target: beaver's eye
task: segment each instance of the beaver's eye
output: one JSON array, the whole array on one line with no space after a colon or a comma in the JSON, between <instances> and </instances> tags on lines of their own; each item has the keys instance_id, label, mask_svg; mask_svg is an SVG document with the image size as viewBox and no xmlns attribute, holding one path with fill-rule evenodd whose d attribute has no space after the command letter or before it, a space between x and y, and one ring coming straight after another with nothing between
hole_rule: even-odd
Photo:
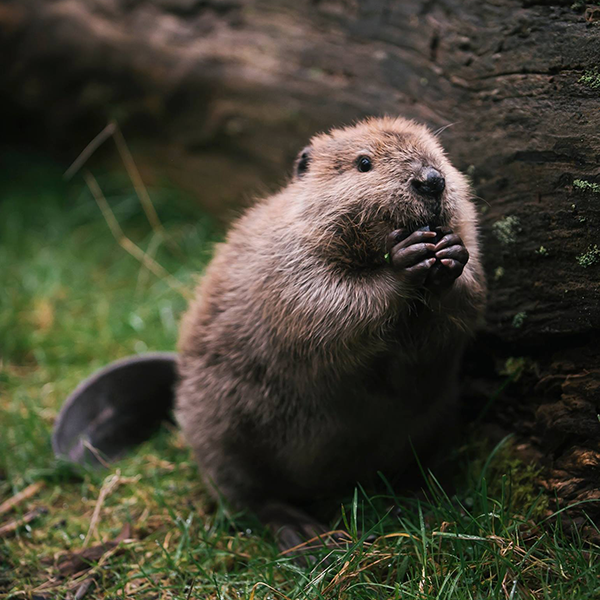
<instances>
[{"instance_id":1,"label":"beaver's eye","mask_svg":"<svg viewBox=\"0 0 600 600\"><path fill-rule=\"evenodd\" d=\"M372 169L372 165L371 161L368 157L364 156L360 157L359 158L357 164L357 169L361 172L367 172L371 170Z\"/></svg>"}]
</instances>

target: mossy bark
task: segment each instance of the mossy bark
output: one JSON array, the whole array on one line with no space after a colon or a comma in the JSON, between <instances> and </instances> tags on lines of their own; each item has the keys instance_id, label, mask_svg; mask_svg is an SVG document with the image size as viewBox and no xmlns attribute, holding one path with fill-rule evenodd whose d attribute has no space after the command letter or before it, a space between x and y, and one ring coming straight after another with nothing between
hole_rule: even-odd
<instances>
[{"instance_id":1,"label":"mossy bark","mask_svg":"<svg viewBox=\"0 0 600 600\"><path fill-rule=\"evenodd\" d=\"M600 46L600 16L593 6L548 0L422 0L390 1L322 0L288 3L272 0L46 0L4 1L0 7L0 88L4 115L9 114L19 137L57 149L73 158L110 116L118 118L147 173L160 169L197 192L204 205L222 215L284 179L294 156L313 132L369 114L400 114L426 122L434 128L451 125L441 136L454 162L471 176L481 209L483 245L490 290L486 329L467 363L468 387L480 403L490 394L497 398L491 413L505 430L516 430L523 445L547 466L546 483L563 502L600 498L600 257L595 250L600 222L600 197L593 184L600 183L600 88L594 85ZM509 357L525 357L520 378L496 393L502 382L501 368ZM598 516L598 504L586 506Z\"/></svg>"}]
</instances>

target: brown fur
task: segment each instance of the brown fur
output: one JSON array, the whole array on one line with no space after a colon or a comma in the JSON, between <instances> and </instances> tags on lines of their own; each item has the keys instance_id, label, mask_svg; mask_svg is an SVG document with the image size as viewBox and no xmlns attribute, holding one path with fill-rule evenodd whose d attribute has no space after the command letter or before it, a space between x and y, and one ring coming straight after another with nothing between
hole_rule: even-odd
<instances>
[{"instance_id":1,"label":"brown fur","mask_svg":"<svg viewBox=\"0 0 600 600\"><path fill-rule=\"evenodd\" d=\"M463 347L483 312L485 284L478 252L476 215L466 179L450 164L436 138L423 126L400 119L384 118L371 120L314 137L307 151L307 171L293 179L285 189L257 204L233 225L225 243L220 245L181 327L177 417L206 477L233 504L252 508L273 525L298 520L296 508L319 497L332 497L358 481L368 481L379 471L398 476L412 460L411 442L418 453L432 450L442 427L448 427L454 416L458 389L458 369ZM411 190L410 179L427 164L442 172L446 181L440 220L461 236L471 256L461 276L440 297L403 282L384 260L388 233L402 227L413 230L430 221L430 205ZM372 157L373 169L365 174L356 170L356 158L365 153Z\"/></svg>"}]
</instances>

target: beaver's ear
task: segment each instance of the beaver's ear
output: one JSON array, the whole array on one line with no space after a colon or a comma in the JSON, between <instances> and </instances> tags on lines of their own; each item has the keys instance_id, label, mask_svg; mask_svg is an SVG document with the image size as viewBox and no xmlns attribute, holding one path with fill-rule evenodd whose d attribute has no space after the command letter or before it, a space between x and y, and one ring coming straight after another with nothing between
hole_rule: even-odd
<instances>
[{"instance_id":1,"label":"beaver's ear","mask_svg":"<svg viewBox=\"0 0 600 600\"><path fill-rule=\"evenodd\" d=\"M294 174L296 178L300 178L308 171L312 156L312 146L307 146L301 151L296 159L294 169Z\"/></svg>"}]
</instances>

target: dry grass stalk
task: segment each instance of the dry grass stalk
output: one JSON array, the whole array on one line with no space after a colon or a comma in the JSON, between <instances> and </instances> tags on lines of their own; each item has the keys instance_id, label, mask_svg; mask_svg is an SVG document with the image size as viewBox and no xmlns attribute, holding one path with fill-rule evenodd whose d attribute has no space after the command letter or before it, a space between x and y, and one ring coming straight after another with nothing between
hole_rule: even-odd
<instances>
[{"instance_id":1,"label":"dry grass stalk","mask_svg":"<svg viewBox=\"0 0 600 600\"><path fill-rule=\"evenodd\" d=\"M44 487L45 483L44 481L39 481L30 485L15 495L8 499L0 505L0 515L7 513L22 502L34 496Z\"/></svg>"},{"instance_id":2,"label":"dry grass stalk","mask_svg":"<svg viewBox=\"0 0 600 600\"><path fill-rule=\"evenodd\" d=\"M157 277L166 281L169 286L183 296L186 300L190 300L192 296L191 292L186 289L184 285L167 271L124 234L105 197L104 196L98 183L94 176L88 170L84 174L84 178L104 217L114 238L120 246L135 258Z\"/></svg>"},{"instance_id":3,"label":"dry grass stalk","mask_svg":"<svg viewBox=\"0 0 600 600\"><path fill-rule=\"evenodd\" d=\"M281 553L282 557L299 549L309 550L313 548L321 548L327 539L333 541L335 546L339 546L339 542L332 538L337 535L349 537L348 532L341 530L332 530L320 535L315 536L304 542L286 550ZM310 546L314 542L320 542L314 546Z\"/></svg>"},{"instance_id":4,"label":"dry grass stalk","mask_svg":"<svg viewBox=\"0 0 600 600\"><path fill-rule=\"evenodd\" d=\"M138 476L131 478L127 478L121 477L120 471L118 469L115 474L106 478L102 486L90 521L90 525L85 539L83 543L83 548L86 548L96 531L100 515L101 510L105 500L108 496L118 485L128 483L135 483L139 481L142 476Z\"/></svg>"},{"instance_id":5,"label":"dry grass stalk","mask_svg":"<svg viewBox=\"0 0 600 600\"><path fill-rule=\"evenodd\" d=\"M8 522L4 525L0 526L0 538L8 537L15 534L19 528L31 522L39 516L46 513L48 510L42 507L38 507L26 513L21 517L16 518Z\"/></svg>"},{"instance_id":6,"label":"dry grass stalk","mask_svg":"<svg viewBox=\"0 0 600 600\"><path fill-rule=\"evenodd\" d=\"M70 166L64 174L65 180L70 180L85 164L99 147L112 136L129 178L133 185L137 196L148 220L158 239L158 244L164 240L172 250L180 253L180 249L170 240L159 218L143 180L123 135L116 121L112 119L101 132L93 138ZM131 248L124 248L131 253Z\"/></svg>"},{"instance_id":7,"label":"dry grass stalk","mask_svg":"<svg viewBox=\"0 0 600 600\"><path fill-rule=\"evenodd\" d=\"M89 450L103 467L109 469L110 465L96 448L86 440L82 441L83 446Z\"/></svg>"},{"instance_id":8,"label":"dry grass stalk","mask_svg":"<svg viewBox=\"0 0 600 600\"><path fill-rule=\"evenodd\" d=\"M97 149L108 139L113 136L117 126L114 121L108 124L99 134L94 137L84 149L70 166L64 174L65 180L70 180L83 166Z\"/></svg>"},{"instance_id":9,"label":"dry grass stalk","mask_svg":"<svg viewBox=\"0 0 600 600\"><path fill-rule=\"evenodd\" d=\"M106 498L110 493L118 484L120 480L120 470L114 475L110 476L105 479L101 488L99 496L94 509L87 534L83 544L83 548L87 547L93 534L95 533L101 509Z\"/></svg>"},{"instance_id":10,"label":"dry grass stalk","mask_svg":"<svg viewBox=\"0 0 600 600\"><path fill-rule=\"evenodd\" d=\"M81 600L87 593L91 586L91 585L95 583L95 577L88 577L79 585L74 595L73 596L73 600Z\"/></svg>"},{"instance_id":11,"label":"dry grass stalk","mask_svg":"<svg viewBox=\"0 0 600 600\"><path fill-rule=\"evenodd\" d=\"M290 600L290 598L281 592L264 582L257 582L253 587L251 591L251 596L250 594L249 600L254 600L256 589L260 587L265 587L267 588L285 600Z\"/></svg>"},{"instance_id":12,"label":"dry grass stalk","mask_svg":"<svg viewBox=\"0 0 600 600\"><path fill-rule=\"evenodd\" d=\"M135 163L132 155L116 122L112 121L111 123L114 127L113 132L113 136L117 149L125 167L129 177L134 185L134 188L149 222L154 231L160 235L161 239L166 239L165 231L152 202Z\"/></svg>"}]
</instances>

